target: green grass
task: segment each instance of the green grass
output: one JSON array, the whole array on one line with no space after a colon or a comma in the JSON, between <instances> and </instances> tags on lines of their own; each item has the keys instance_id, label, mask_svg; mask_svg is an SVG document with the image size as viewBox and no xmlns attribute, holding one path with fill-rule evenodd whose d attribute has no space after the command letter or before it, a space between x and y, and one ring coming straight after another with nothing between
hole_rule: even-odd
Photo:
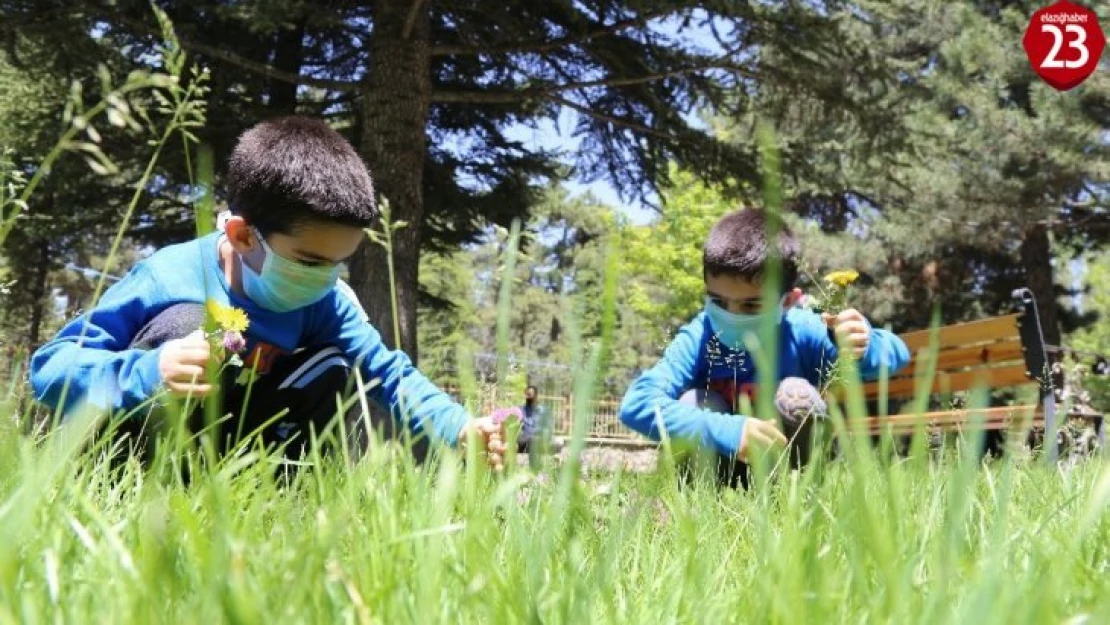
<instances>
[{"instance_id":1,"label":"green grass","mask_svg":"<svg viewBox=\"0 0 1110 625\"><path fill-rule=\"evenodd\" d=\"M475 465L462 466L453 455L419 469L395 448L377 445L363 462L324 461L283 487L275 482L265 456L198 472L191 485L128 465L112 480L99 452L55 449L51 441L39 446L7 429L0 437L0 621L5 622L512 622L899 622L1046 623L1089 613L1093 623L1110 616L1106 571L1110 530L1104 511L1110 485L1103 463L1089 462L1064 475L1036 464L1003 461L984 468L955 459L942 463L844 460L819 471L787 475L748 492L719 491L701 484L680 491L666 469L653 476L614 475L526 485L528 472L493 477ZM602 482L613 487L606 496L594 492Z\"/></svg>"}]
</instances>

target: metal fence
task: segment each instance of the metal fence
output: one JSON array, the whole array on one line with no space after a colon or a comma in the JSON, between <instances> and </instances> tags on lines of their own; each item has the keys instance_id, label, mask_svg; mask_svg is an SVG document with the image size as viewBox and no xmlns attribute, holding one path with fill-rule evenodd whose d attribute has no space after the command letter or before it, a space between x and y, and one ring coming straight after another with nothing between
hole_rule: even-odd
<instances>
[{"instance_id":1,"label":"metal fence","mask_svg":"<svg viewBox=\"0 0 1110 625\"><path fill-rule=\"evenodd\" d=\"M612 439L633 441L645 439L621 423L619 417L620 398L602 397L588 401L587 417L589 421L586 437L597 439ZM490 414L494 409L521 406L521 401L516 394L511 398L495 389L479 390L476 397L463 398L459 389L454 387L444 387L443 390L452 396L455 400L472 407L476 414ZM572 431L575 401L574 396L538 395L537 400L546 410L553 425L555 436L570 436Z\"/></svg>"}]
</instances>

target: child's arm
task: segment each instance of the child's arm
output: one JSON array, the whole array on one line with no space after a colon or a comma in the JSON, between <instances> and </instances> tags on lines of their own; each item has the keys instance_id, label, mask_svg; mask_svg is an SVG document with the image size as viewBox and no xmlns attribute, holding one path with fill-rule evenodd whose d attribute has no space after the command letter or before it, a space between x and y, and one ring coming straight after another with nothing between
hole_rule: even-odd
<instances>
[{"instance_id":1,"label":"child's arm","mask_svg":"<svg viewBox=\"0 0 1110 625\"><path fill-rule=\"evenodd\" d=\"M886 330L874 328L859 311L849 310L840 316L850 315L854 318L858 315L859 323L865 324L868 329L867 346L857 363L861 379L870 381L879 378L885 367L886 375L892 375L904 367L910 360L909 350L900 337ZM805 344L809 345L810 357L815 357L820 364L820 371L824 372L837 359L838 347L834 338L834 332L818 315L807 311L805 320L799 324Z\"/></svg>"},{"instance_id":2,"label":"child's arm","mask_svg":"<svg viewBox=\"0 0 1110 625\"><path fill-rule=\"evenodd\" d=\"M739 451L746 418L742 416L721 414L681 403L677 400L694 382L698 368L699 354L703 344L705 325L701 315L685 326L667 348L662 358L655 366L641 374L628 390L620 406L620 417L623 423L632 429L654 440L660 440L664 431L672 439L693 441L701 446L730 457L735 456Z\"/></svg>"},{"instance_id":3,"label":"child's arm","mask_svg":"<svg viewBox=\"0 0 1110 625\"><path fill-rule=\"evenodd\" d=\"M391 350L383 343L377 330L362 318L362 314L346 297L338 296L333 300L327 299L313 310L317 313L328 317L310 325L319 328L318 335L312 338L313 342L337 344L358 367L368 389L368 397L389 410L394 419L402 420L413 433L423 432L454 447L458 442L460 432L470 418L466 410L428 380L412 363L406 354L399 350Z\"/></svg>"},{"instance_id":4,"label":"child's arm","mask_svg":"<svg viewBox=\"0 0 1110 625\"><path fill-rule=\"evenodd\" d=\"M886 371L886 375L892 375L907 365L910 360L910 353L904 341L898 336L886 330L872 327L868 347L859 363L861 378L868 380L876 379Z\"/></svg>"},{"instance_id":5,"label":"child's arm","mask_svg":"<svg viewBox=\"0 0 1110 625\"><path fill-rule=\"evenodd\" d=\"M160 350L142 350L128 349L131 340L144 324L150 309L150 299L157 285L141 263L121 280L107 290L92 310L67 324L55 337L35 352L30 363L30 381L35 398L51 408L69 414L79 402L86 402L96 408L115 411L133 409L149 399L160 384L159 364Z\"/></svg>"}]
</instances>

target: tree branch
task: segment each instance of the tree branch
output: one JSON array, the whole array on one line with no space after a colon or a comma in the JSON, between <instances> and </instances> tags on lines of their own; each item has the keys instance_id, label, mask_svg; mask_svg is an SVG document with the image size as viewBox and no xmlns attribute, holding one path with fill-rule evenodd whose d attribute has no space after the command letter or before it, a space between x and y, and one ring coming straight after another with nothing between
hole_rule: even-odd
<instances>
[{"instance_id":1,"label":"tree branch","mask_svg":"<svg viewBox=\"0 0 1110 625\"><path fill-rule=\"evenodd\" d=\"M403 39L408 40L415 25L416 19L423 4L424 4L424 0L414 0L405 21L403 31Z\"/></svg>"},{"instance_id":2,"label":"tree branch","mask_svg":"<svg viewBox=\"0 0 1110 625\"><path fill-rule=\"evenodd\" d=\"M667 141L671 141L676 139L676 137L636 122L604 114L585 106L564 98L557 96L551 99L553 102L576 111L594 119L629 129Z\"/></svg>"},{"instance_id":3,"label":"tree branch","mask_svg":"<svg viewBox=\"0 0 1110 625\"><path fill-rule=\"evenodd\" d=\"M1064 206L1070 209L1076 210L1096 208L1102 204L1093 198L1083 201L1075 201L1068 199L1064 199L1063 202Z\"/></svg>"},{"instance_id":4,"label":"tree branch","mask_svg":"<svg viewBox=\"0 0 1110 625\"><path fill-rule=\"evenodd\" d=\"M269 64L252 60L235 53L189 39L179 33L176 33L178 43L184 48L239 67L271 79L293 84L304 85L340 91L354 91L357 87L357 83L347 81L315 78L281 70ZM141 22L124 18L117 18L118 21L140 33L160 38L160 33Z\"/></svg>"},{"instance_id":5,"label":"tree branch","mask_svg":"<svg viewBox=\"0 0 1110 625\"><path fill-rule=\"evenodd\" d=\"M544 98L554 94L600 86L609 87L624 87L648 83L671 77L715 69L723 70L753 78L756 74L750 70L733 64L715 62L706 64L639 76L560 84L554 84L517 90L487 91L467 91L437 90L432 93L432 101L436 103L476 103L495 104L514 103L532 99Z\"/></svg>"},{"instance_id":6,"label":"tree branch","mask_svg":"<svg viewBox=\"0 0 1110 625\"><path fill-rule=\"evenodd\" d=\"M610 25L580 35L570 36L546 42L532 43L520 41L505 44L485 46L477 45L441 45L432 47L430 51L431 56L495 54L517 54L550 52L566 47L585 43L594 39L613 34L628 28L641 25L653 19L673 14L679 10L674 8L645 13L636 17L616 22Z\"/></svg>"},{"instance_id":7,"label":"tree branch","mask_svg":"<svg viewBox=\"0 0 1110 625\"><path fill-rule=\"evenodd\" d=\"M248 71L256 73L271 79L289 83L339 91L354 91L357 87L357 83L339 80L315 78L281 70L269 64L251 60L232 52L183 38L179 36L178 40L183 47L204 55L238 66Z\"/></svg>"}]
</instances>

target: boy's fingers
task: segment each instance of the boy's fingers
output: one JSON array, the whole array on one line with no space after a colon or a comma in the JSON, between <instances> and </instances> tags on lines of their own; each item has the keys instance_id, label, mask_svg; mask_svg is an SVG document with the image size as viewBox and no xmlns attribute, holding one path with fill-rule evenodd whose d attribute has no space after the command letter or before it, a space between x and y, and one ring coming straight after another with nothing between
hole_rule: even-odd
<instances>
[{"instance_id":1,"label":"boy's fingers","mask_svg":"<svg viewBox=\"0 0 1110 625\"><path fill-rule=\"evenodd\" d=\"M870 333L870 326L864 316L856 310L849 310L840 314L837 318L837 323L838 331L845 334L852 334L861 333L867 335Z\"/></svg>"},{"instance_id":2,"label":"boy's fingers","mask_svg":"<svg viewBox=\"0 0 1110 625\"><path fill-rule=\"evenodd\" d=\"M788 443L784 434L772 424L763 421L757 431L760 439L764 444L769 446L777 443L782 444Z\"/></svg>"},{"instance_id":3,"label":"boy's fingers","mask_svg":"<svg viewBox=\"0 0 1110 625\"><path fill-rule=\"evenodd\" d=\"M167 387L174 393L179 396L205 397L211 392L211 386L207 384L197 384L187 383L167 382Z\"/></svg>"},{"instance_id":4,"label":"boy's fingers","mask_svg":"<svg viewBox=\"0 0 1110 625\"><path fill-rule=\"evenodd\" d=\"M485 454L486 464L498 471L502 470L503 466L503 454L499 451L489 446L487 446Z\"/></svg>"},{"instance_id":5,"label":"boy's fingers","mask_svg":"<svg viewBox=\"0 0 1110 625\"><path fill-rule=\"evenodd\" d=\"M207 365L211 357L210 352L192 351L187 353L183 353L178 359L178 363L183 366L187 366L191 367Z\"/></svg>"},{"instance_id":6,"label":"boy's fingers","mask_svg":"<svg viewBox=\"0 0 1110 625\"><path fill-rule=\"evenodd\" d=\"M868 341L868 335L864 333L850 333L852 334L842 335L844 343L849 346L855 347L866 344Z\"/></svg>"},{"instance_id":7,"label":"boy's fingers","mask_svg":"<svg viewBox=\"0 0 1110 625\"><path fill-rule=\"evenodd\" d=\"M782 432L770 422L756 420L752 422L751 427L745 428L745 436L748 437L741 455L744 456L753 448L766 448L778 445L783 445L787 444L788 440Z\"/></svg>"},{"instance_id":8,"label":"boy's fingers","mask_svg":"<svg viewBox=\"0 0 1110 625\"><path fill-rule=\"evenodd\" d=\"M749 451L753 449L758 449L768 447L770 443L769 439L761 432L756 431L751 433L752 439L751 443L748 447Z\"/></svg>"},{"instance_id":9,"label":"boy's fingers","mask_svg":"<svg viewBox=\"0 0 1110 625\"><path fill-rule=\"evenodd\" d=\"M195 379L204 379L205 373L205 369L201 366L194 364L179 364L169 378L177 382L186 382L190 383Z\"/></svg>"},{"instance_id":10,"label":"boy's fingers","mask_svg":"<svg viewBox=\"0 0 1110 625\"><path fill-rule=\"evenodd\" d=\"M866 339L869 335L866 327L861 324L853 323L850 323L837 326L837 334L849 339L853 339L858 336L862 336Z\"/></svg>"},{"instance_id":11,"label":"boy's fingers","mask_svg":"<svg viewBox=\"0 0 1110 625\"><path fill-rule=\"evenodd\" d=\"M837 315L838 319L842 321L856 320L863 321L864 319L863 315L858 310L854 309L846 309Z\"/></svg>"},{"instance_id":12,"label":"boy's fingers","mask_svg":"<svg viewBox=\"0 0 1110 625\"><path fill-rule=\"evenodd\" d=\"M477 422L480 433L481 432L488 435L498 433L501 431L502 427L491 420L481 420Z\"/></svg>"},{"instance_id":13,"label":"boy's fingers","mask_svg":"<svg viewBox=\"0 0 1110 625\"><path fill-rule=\"evenodd\" d=\"M772 428L772 433L773 441L779 444L784 445L788 443L788 440L784 433L776 428Z\"/></svg>"},{"instance_id":14,"label":"boy's fingers","mask_svg":"<svg viewBox=\"0 0 1110 625\"><path fill-rule=\"evenodd\" d=\"M485 451L488 463L492 466L496 464L495 457L499 457L507 448L501 436L502 426L489 419L475 419L468 423L461 436L461 443L465 446L472 436Z\"/></svg>"},{"instance_id":15,"label":"boy's fingers","mask_svg":"<svg viewBox=\"0 0 1110 625\"><path fill-rule=\"evenodd\" d=\"M179 340L176 346L178 350L182 352L203 351L210 351L210 345L207 339L201 334L195 333Z\"/></svg>"}]
</instances>

